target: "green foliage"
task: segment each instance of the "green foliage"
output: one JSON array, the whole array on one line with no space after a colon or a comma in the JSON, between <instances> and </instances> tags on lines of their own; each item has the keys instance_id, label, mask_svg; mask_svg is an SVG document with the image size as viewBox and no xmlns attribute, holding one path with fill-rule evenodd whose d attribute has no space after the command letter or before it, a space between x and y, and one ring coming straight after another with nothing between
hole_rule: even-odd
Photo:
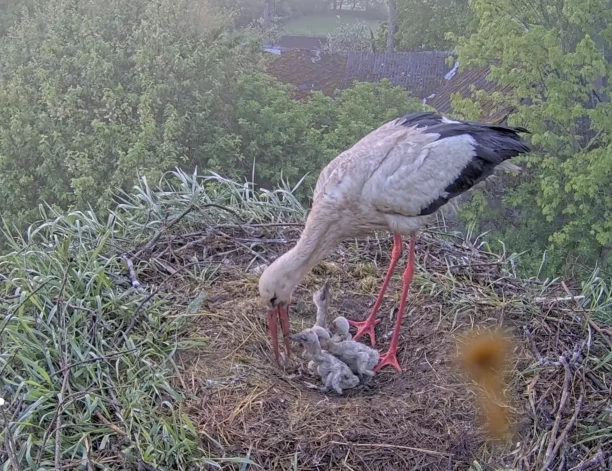
<instances>
[{"instance_id":1,"label":"green foliage","mask_svg":"<svg viewBox=\"0 0 612 471\"><path fill-rule=\"evenodd\" d=\"M43 201L60 208L105 208L112 199L113 191L130 188L141 174L155 180L169 168L202 168L239 179L255 177L257 182L270 187L282 177L294 183L309 171L308 184L329 160L386 119L419 108L420 104L389 83L366 84L332 99L314 94L312 100L300 103L291 99L291 87L281 85L263 73L260 43L238 34L229 39L222 33L227 24L216 6L195 0L135 0L127 5L117 0L105 3L94 0L52 0L42 3L31 17L24 19L0 46L0 166L0 214L18 226L35 217L37 206Z\"/></svg>"},{"instance_id":2,"label":"green foliage","mask_svg":"<svg viewBox=\"0 0 612 471\"><path fill-rule=\"evenodd\" d=\"M333 31L327 34L327 42L325 45L326 52L341 54L346 54L350 52L372 52L373 44L373 33L369 26L364 21L342 24Z\"/></svg>"},{"instance_id":3,"label":"green foliage","mask_svg":"<svg viewBox=\"0 0 612 471\"><path fill-rule=\"evenodd\" d=\"M0 0L0 37L6 35L10 28L17 23L23 14L26 14L31 11L34 4L34 0Z\"/></svg>"},{"instance_id":4,"label":"green foliage","mask_svg":"<svg viewBox=\"0 0 612 471\"><path fill-rule=\"evenodd\" d=\"M219 266L207 262L173 274L171 290L167 273L159 274L154 260L133 260L137 271L158 279L156 290L132 286L123 254L149 241L169 221L184 233L200 229L205 225L221 222L236 223L235 218L220 205L229 205L242 221L261 221L302 219L304 210L288 190L255 193L243 185L213 176L202 178L177 172L162 179L159 186L149 186L145 178L113 210L97 214L91 211L62 213L44 208L41 222L30 227L26 234L9 230L5 234L11 250L0 258L0 342L0 389L3 397L1 439L6 451L3 469L63 469L69 467L92 467L96 464L105 469L134 469L145 466L183 471L220 466L203 455L198 432L182 407L186 392L176 389L177 355L186 349L207 346L209 339L185 335L190 301L194 300L190 285L205 290ZM180 218L188 207L214 203L220 206ZM227 457L224 461L248 463L247 459Z\"/></svg>"},{"instance_id":5,"label":"green foliage","mask_svg":"<svg viewBox=\"0 0 612 471\"><path fill-rule=\"evenodd\" d=\"M452 50L454 45L452 39L447 37L447 33L464 34L471 32L473 16L468 0L397 0L395 47L396 52L411 51ZM387 26L385 23L378 32L377 43L377 50L384 50L386 44Z\"/></svg>"},{"instance_id":6,"label":"green foliage","mask_svg":"<svg viewBox=\"0 0 612 471\"><path fill-rule=\"evenodd\" d=\"M546 255L546 271L559 274L563 270L568 274L584 271L605 260L604 255L612 245L612 218L610 189L612 185L612 108L608 100L611 90L606 79L611 71L609 49L612 44L611 21L612 13L606 0L574 0L515 3L507 0L493 4L485 0L474 0L470 3L477 17L477 32L459 40L459 59L464 67L487 65L491 68L490 77L502 85L513 87L504 100L517 108L512 121L530 129L536 153L521 160L527 164L527 171L516 180L513 190L508 193L506 203L520 211L520 217L514 222L517 227L506 225L503 239L523 249L529 248L534 265ZM454 104L459 115L468 115L477 112L471 100L455 100ZM488 97L480 96L475 101L481 101Z\"/></svg>"},{"instance_id":7,"label":"green foliage","mask_svg":"<svg viewBox=\"0 0 612 471\"><path fill-rule=\"evenodd\" d=\"M236 70L249 71L256 59L247 48L229 43L220 36L221 20L200 7L194 0L114 2L52 0L43 4L32 18L23 21L1 46L0 99L0 171L4 184L0 190L2 215L24 220L42 199L65 208L90 202L96 207L107 204L112 189L130 186L139 173L157 178L166 168L189 162L198 146L191 138L202 131L201 125L220 119L225 105L220 98L230 102L231 86L225 78L236 74Z\"/></svg>"}]
</instances>

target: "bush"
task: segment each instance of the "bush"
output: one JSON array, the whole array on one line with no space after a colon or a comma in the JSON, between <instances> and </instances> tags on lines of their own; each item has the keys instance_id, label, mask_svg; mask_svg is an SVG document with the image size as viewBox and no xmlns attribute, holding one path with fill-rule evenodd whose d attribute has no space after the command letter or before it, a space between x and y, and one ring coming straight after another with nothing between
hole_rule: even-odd
<instances>
[{"instance_id":1,"label":"bush","mask_svg":"<svg viewBox=\"0 0 612 471\"><path fill-rule=\"evenodd\" d=\"M294 182L310 171L307 182L311 185L319 170L336 155L386 119L420 108L420 104L389 83L365 84L331 99L314 93L312 100L297 103L291 99L291 87L281 85L262 72L260 43L239 34L228 37L223 33L226 23L214 6L192 0L136 0L126 5L118 0L103 3L95 0L52 0L38 5L32 17L26 17L0 45L0 99L4 105L0 110L0 175L4 183L0 189L0 213L11 222L22 225L36 216L36 207L43 201L61 209L106 208L115 190L130 188L140 175L154 180L170 168L201 169L240 179L254 175L257 182L270 187L282 177Z\"/></svg>"}]
</instances>

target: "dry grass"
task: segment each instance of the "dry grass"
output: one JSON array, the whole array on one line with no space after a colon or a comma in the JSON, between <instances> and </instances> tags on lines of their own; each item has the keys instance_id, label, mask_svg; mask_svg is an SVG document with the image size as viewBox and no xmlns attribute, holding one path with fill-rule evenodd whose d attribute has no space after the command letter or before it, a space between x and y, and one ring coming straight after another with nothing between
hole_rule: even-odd
<instances>
[{"instance_id":1,"label":"dry grass","mask_svg":"<svg viewBox=\"0 0 612 471\"><path fill-rule=\"evenodd\" d=\"M251 187L214 176L203 178L178 172L152 190L145 181L110 214L99 217L93 213L43 214L43 223L13 237L11 253L0 256L0 386L5 403L0 408L0 437L4 450L4 469L163 470L191 471L209 469L321 470L500 469L580 471L611 468L612 426L611 414L612 332L604 320L612 321L612 294L607 283L595 276L582 286L517 279L514 273L515 257L494 256L450 234L422 234L417 241L418 264L403 326L399 359L404 372L385 369L366 385L341 396L316 392L302 362L295 361L280 369L274 363L257 292L258 272L298 239L304 210L289 189L254 193ZM308 274L296 291L291 316L294 331L313 324L315 313L311 295L327 279L331 279L331 314L361 320L370 310L388 261L392 241L388 238L347 242ZM508 336L510 349L503 376L484 381L485 391L460 369L459 358L474 333L498 330ZM399 269L381 309L382 321L377 330L378 348L387 348L399 295ZM486 431L503 429L508 419L510 436L495 440Z\"/></svg>"},{"instance_id":2,"label":"dry grass","mask_svg":"<svg viewBox=\"0 0 612 471\"><path fill-rule=\"evenodd\" d=\"M282 369L274 365L263 310L258 303L257 276L246 274L253 257L251 250L236 244L207 291L207 299L192 320L190 336L210 338L209 347L180 355L178 385L185 387L187 412L201 433L206 453L212 457L247 454L264 469L336 470L459 469L573 469L600 457L597 452L611 447L609 398L610 394L610 332L587 320L572 301L555 301L566 294L562 285L545 286L515 279L502 258L479 251L465 241L444 241L423 233L417 243L419 265L402 330L400 360L404 372L385 369L368 384L348 392L342 397L313 390L316 379L308 376L304 363L295 357ZM370 240L342 245L333 257L317 266L298 288L290 311L293 331L313 325L315 312L311 299L312 291L329 278L332 284L331 318L338 315L360 320L369 312L388 261L391 239ZM492 402L480 401L482 390L462 374L457 359L465 334L502 328L511 340L511 363L503 385L506 402L491 407ZM259 239L255 245L260 258L268 262L287 249L281 241L297 239L300 229L238 226L222 230L236 240ZM399 294L399 269L381 309L383 320L377 330L379 349L388 346ZM510 420L511 433L501 440L488 436L484 422L487 411L497 420ZM239 465L227 464L224 469L240 469ZM594 439L596 429L605 431ZM207 254L214 259L214 249Z\"/></svg>"}]
</instances>

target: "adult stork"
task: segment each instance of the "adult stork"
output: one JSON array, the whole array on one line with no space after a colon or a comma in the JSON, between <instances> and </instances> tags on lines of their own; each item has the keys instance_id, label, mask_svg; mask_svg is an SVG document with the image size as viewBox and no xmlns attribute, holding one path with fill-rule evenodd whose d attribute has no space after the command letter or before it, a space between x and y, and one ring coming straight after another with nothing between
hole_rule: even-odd
<instances>
[{"instance_id":1,"label":"adult stork","mask_svg":"<svg viewBox=\"0 0 612 471\"><path fill-rule=\"evenodd\" d=\"M365 321L351 323L357 330L354 340L367 333L375 346L375 326L381 321L376 317L385 292L402 252L402 236L410 236L408 263L403 275L402 292L391 344L387 352L381 356L377 370L389 364L401 371L396 355L401 323L414 270L415 233L445 204L493 174L496 167L517 167L506 160L531 150L518 134L529 132L523 128L452 120L432 112L419 112L388 122L364 137L353 146L336 157L321 172L314 191L312 207L297 245L275 261L262 273L259 282L260 294L268 309L268 324L277 363L279 359L277 327L279 319L287 352L290 356L288 308L293 291L310 269L337 247L343 240L366 235L378 230L387 230L393 233L393 247L390 264L379 294L370 314Z\"/></svg>"}]
</instances>

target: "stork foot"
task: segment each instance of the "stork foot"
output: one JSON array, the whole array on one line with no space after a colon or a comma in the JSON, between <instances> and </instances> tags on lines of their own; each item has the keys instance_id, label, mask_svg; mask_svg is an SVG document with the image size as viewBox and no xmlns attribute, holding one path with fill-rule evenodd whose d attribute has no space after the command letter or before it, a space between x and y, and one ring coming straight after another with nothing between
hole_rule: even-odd
<instances>
[{"instance_id":1,"label":"stork foot","mask_svg":"<svg viewBox=\"0 0 612 471\"><path fill-rule=\"evenodd\" d=\"M402 371L397 359L396 353L396 349L391 349L383 355L381 355L380 360L376 367L374 369L375 372L377 372L384 367L389 365L395 367L398 372Z\"/></svg>"},{"instance_id":2,"label":"stork foot","mask_svg":"<svg viewBox=\"0 0 612 471\"><path fill-rule=\"evenodd\" d=\"M381 322L381 319L369 319L369 318L364 321L355 321L349 320L349 324L357 329L357 331L353 337L353 340L357 340L365 334L370 335L371 347L375 346L375 328L377 324Z\"/></svg>"}]
</instances>

